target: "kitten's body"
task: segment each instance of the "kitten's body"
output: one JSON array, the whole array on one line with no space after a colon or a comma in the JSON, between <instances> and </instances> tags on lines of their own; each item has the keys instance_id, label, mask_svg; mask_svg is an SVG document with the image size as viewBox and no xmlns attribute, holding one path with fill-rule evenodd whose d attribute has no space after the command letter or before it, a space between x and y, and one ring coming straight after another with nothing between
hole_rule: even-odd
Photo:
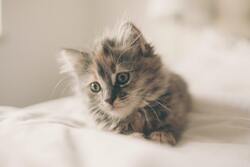
<instances>
[{"instance_id":1,"label":"kitten's body","mask_svg":"<svg viewBox=\"0 0 250 167\"><path fill-rule=\"evenodd\" d=\"M190 110L191 102L187 87L185 83L180 77L169 70L163 67L160 57L154 53L153 47L145 41L140 31L131 23L125 23L119 29L118 34L112 37L104 38L98 45L92 54L84 53L74 50L63 50L64 71L72 74L76 80L81 93L86 94L89 98L89 111L96 124L107 130L113 131L124 134L131 134L135 133L140 134L146 138L165 143L175 144L177 138L185 125L187 112Z\"/></svg>"}]
</instances>

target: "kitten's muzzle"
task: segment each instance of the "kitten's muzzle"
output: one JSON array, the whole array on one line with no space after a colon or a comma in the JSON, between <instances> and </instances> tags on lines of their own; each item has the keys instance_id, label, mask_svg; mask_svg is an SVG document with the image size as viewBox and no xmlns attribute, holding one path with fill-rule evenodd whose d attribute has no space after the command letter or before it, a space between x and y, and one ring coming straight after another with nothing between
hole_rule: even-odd
<instances>
[{"instance_id":1,"label":"kitten's muzzle","mask_svg":"<svg viewBox=\"0 0 250 167\"><path fill-rule=\"evenodd\" d=\"M107 98L109 99L105 99L105 103L106 102L111 105L113 105L114 100L111 98Z\"/></svg>"},{"instance_id":2,"label":"kitten's muzzle","mask_svg":"<svg viewBox=\"0 0 250 167\"><path fill-rule=\"evenodd\" d=\"M118 86L120 85L116 85L112 87L110 91L107 99L105 99L105 103L106 102L111 105L113 105L114 102L121 90L122 89Z\"/></svg>"}]
</instances>

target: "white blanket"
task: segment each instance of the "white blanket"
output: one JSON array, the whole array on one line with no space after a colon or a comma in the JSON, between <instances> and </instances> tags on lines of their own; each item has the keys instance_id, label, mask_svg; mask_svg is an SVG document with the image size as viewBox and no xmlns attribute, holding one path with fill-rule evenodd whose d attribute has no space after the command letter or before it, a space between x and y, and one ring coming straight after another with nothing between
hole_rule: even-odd
<instances>
[{"instance_id":1,"label":"white blanket","mask_svg":"<svg viewBox=\"0 0 250 167\"><path fill-rule=\"evenodd\" d=\"M217 37L210 41L202 36L191 47L189 44L189 52L186 52L187 56L172 67L180 73L184 75L190 85L190 89L194 97L194 111L189 115L190 119L189 124L180 142L177 146L173 147L166 145L160 145L126 136L117 135L88 128L84 125L85 119L85 111L84 106L77 98L71 97L57 100L21 109L9 107L0 107L0 167L38 167L42 166L65 167L95 167L99 166L106 167L114 166L123 167L139 167L152 166L157 167L164 166L182 166L191 167L196 166L209 167L213 166L224 167L250 167L250 77L249 73L250 69L250 44L245 41L238 41L229 45L223 41L218 42Z\"/></svg>"}]
</instances>

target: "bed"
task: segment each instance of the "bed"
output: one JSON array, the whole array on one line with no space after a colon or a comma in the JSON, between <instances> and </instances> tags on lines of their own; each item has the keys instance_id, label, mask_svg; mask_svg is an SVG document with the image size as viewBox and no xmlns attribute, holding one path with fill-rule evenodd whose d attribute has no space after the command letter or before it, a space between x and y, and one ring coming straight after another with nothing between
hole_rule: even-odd
<instances>
[{"instance_id":1,"label":"bed","mask_svg":"<svg viewBox=\"0 0 250 167\"><path fill-rule=\"evenodd\" d=\"M189 115L189 123L178 145L174 147L166 145L161 145L131 137L114 134L93 129L86 126L86 108L82 100L75 96L67 97L22 108L18 108L7 106L0 106L0 167L40 167L44 166L63 167L95 167L100 166L139 167L192 166L212 167L210 166L245 167L250 167L250 74L250 42L243 39L226 38L213 31L207 29L197 33L191 44L184 35L182 41L175 50L171 46L167 47L171 54L179 56L175 58L163 58L164 62L170 65L172 69L183 75L188 82L193 96L193 110ZM158 49L163 52L165 48L162 41Z\"/></svg>"}]
</instances>

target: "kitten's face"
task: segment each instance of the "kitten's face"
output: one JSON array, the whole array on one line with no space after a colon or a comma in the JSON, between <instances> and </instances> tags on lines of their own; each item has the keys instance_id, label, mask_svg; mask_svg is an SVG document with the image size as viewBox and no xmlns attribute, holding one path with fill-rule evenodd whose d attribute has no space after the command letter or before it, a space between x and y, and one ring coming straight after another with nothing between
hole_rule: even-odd
<instances>
[{"instance_id":1,"label":"kitten's face","mask_svg":"<svg viewBox=\"0 0 250 167\"><path fill-rule=\"evenodd\" d=\"M120 117L124 117L130 114L140 103L142 99L140 99L142 86L139 82L140 79L137 74L136 67L137 66L133 64L137 62L130 54L125 61L121 61L125 58L118 60L120 53L118 52L110 54L103 52L99 52L94 57L93 63L91 69L91 75L88 81L87 87L86 87L92 104L97 106L101 109L110 114L114 116Z\"/></svg>"},{"instance_id":2,"label":"kitten's face","mask_svg":"<svg viewBox=\"0 0 250 167\"><path fill-rule=\"evenodd\" d=\"M79 56L77 60L75 59L71 60L70 64L73 64L74 73L79 77L79 86L83 92L86 92L90 100L90 107L96 110L100 109L115 117L124 118L130 114L138 108L146 105L148 101L154 100L156 98L165 90L164 80L161 71L161 62L158 56L154 55L152 47L143 40L140 33L134 26L130 27L130 31L135 31L131 35L126 34L126 41L114 38L107 38L100 43L98 49L91 55L87 54Z\"/></svg>"}]
</instances>

